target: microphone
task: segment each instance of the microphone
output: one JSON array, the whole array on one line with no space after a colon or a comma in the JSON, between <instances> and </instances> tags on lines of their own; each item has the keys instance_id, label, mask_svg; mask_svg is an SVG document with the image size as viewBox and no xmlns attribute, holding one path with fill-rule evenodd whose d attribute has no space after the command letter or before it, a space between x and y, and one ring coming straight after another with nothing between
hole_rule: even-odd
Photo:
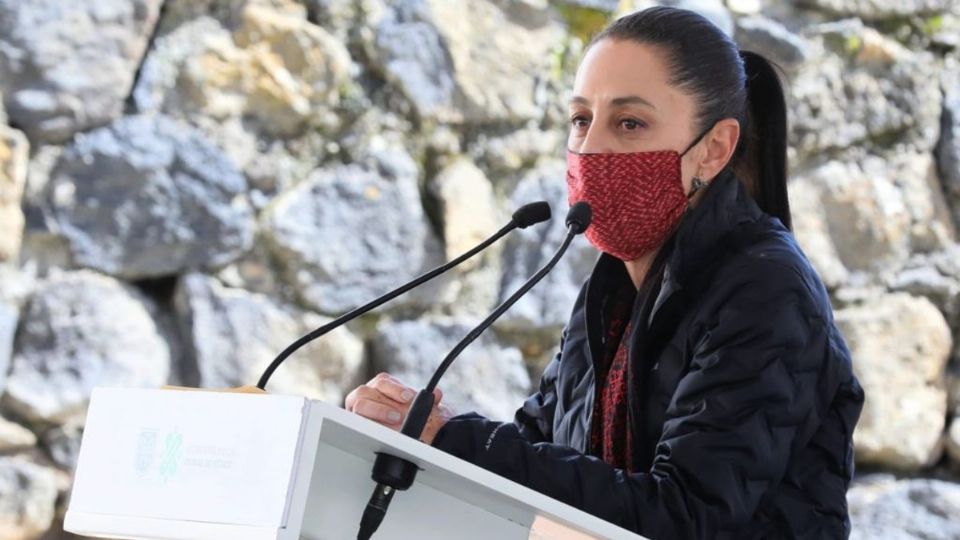
<instances>
[{"instance_id":1,"label":"microphone","mask_svg":"<svg viewBox=\"0 0 960 540\"><path fill-rule=\"evenodd\" d=\"M547 202L541 201L524 205L514 212L509 223L477 246L453 260L418 277L406 284L391 291L376 299L345 314L299 338L280 353L263 372L256 387L263 390L278 366L297 350L312 341L389 301L431 280L474 256L516 228L524 229L532 225L551 219L551 208Z\"/></svg>"},{"instance_id":2,"label":"microphone","mask_svg":"<svg viewBox=\"0 0 960 540\"><path fill-rule=\"evenodd\" d=\"M582 233L589 227L593 213L587 203L582 201L573 205L566 216L567 235L551 259L485 319L462 339L444 359L434 373L426 387L418 393L410 407L400 432L418 440L425 426L435 402L433 392L443 375L452 363L462 352L504 313L549 273L565 253L575 236ZM412 485L419 468L414 463L398 457L378 452L371 476L377 484L361 518L358 540L369 540L381 523L392 499L397 490L406 490Z\"/></svg>"}]
</instances>

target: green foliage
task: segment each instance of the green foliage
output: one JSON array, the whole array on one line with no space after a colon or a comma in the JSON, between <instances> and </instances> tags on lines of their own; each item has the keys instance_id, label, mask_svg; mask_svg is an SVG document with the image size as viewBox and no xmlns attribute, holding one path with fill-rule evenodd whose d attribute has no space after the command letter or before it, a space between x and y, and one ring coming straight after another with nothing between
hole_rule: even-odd
<instances>
[{"instance_id":1,"label":"green foliage","mask_svg":"<svg viewBox=\"0 0 960 540\"><path fill-rule=\"evenodd\" d=\"M926 48L930 38L937 34L944 26L945 21L942 13L925 17L917 16L900 17L877 22L875 26L880 32L895 39L906 46L913 48Z\"/></svg>"},{"instance_id":2,"label":"green foliage","mask_svg":"<svg viewBox=\"0 0 960 540\"><path fill-rule=\"evenodd\" d=\"M829 49L839 55L846 57L852 57L859 53L863 46L863 37L860 32L844 31L839 32L824 34L824 45Z\"/></svg>"},{"instance_id":3,"label":"green foliage","mask_svg":"<svg viewBox=\"0 0 960 540\"><path fill-rule=\"evenodd\" d=\"M888 131L869 134L866 140L873 148L893 148L899 140L900 142L906 134L906 129L894 129Z\"/></svg>"},{"instance_id":4,"label":"green foliage","mask_svg":"<svg viewBox=\"0 0 960 540\"><path fill-rule=\"evenodd\" d=\"M567 43L559 43L550 51L550 78L556 81L561 80L566 69L568 61L567 58L568 47Z\"/></svg>"},{"instance_id":5,"label":"green foliage","mask_svg":"<svg viewBox=\"0 0 960 540\"><path fill-rule=\"evenodd\" d=\"M844 52L849 55L853 55L860 51L863 44L862 36L856 35L848 35L845 40L844 45Z\"/></svg>"},{"instance_id":6,"label":"green foliage","mask_svg":"<svg viewBox=\"0 0 960 540\"><path fill-rule=\"evenodd\" d=\"M569 28L570 34L580 39L585 43L589 42L591 38L605 27L609 19L609 13L596 9L584 7L568 5L559 5L556 9Z\"/></svg>"},{"instance_id":7,"label":"green foliage","mask_svg":"<svg viewBox=\"0 0 960 540\"><path fill-rule=\"evenodd\" d=\"M936 15L925 19L922 23L922 30L925 35L929 37L934 35L942 29L944 21L943 15Z\"/></svg>"}]
</instances>

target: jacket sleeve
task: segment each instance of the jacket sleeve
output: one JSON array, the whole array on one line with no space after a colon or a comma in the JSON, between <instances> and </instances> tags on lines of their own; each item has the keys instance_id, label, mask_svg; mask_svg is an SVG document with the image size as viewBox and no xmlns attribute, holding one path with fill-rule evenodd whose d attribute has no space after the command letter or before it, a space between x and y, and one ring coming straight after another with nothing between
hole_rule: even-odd
<instances>
[{"instance_id":1,"label":"jacket sleeve","mask_svg":"<svg viewBox=\"0 0 960 540\"><path fill-rule=\"evenodd\" d=\"M570 323L564 328L561 334L559 350L545 368L540 378L538 391L527 398L515 414L514 423L521 436L533 443L553 442L553 422L558 398L556 385L560 373L562 353L569 334L570 325L574 323L574 318L582 316L583 306L586 300L587 282L583 283L572 310Z\"/></svg>"},{"instance_id":2,"label":"jacket sleeve","mask_svg":"<svg viewBox=\"0 0 960 540\"><path fill-rule=\"evenodd\" d=\"M774 276L733 288L697 334L690 366L668 406L666 420L650 470L631 474L569 448L545 442L530 443L513 423L499 424L472 413L452 418L436 436L434 446L498 474L634 532L652 538L709 538L749 521L765 493L782 479L794 448L805 444L819 423L820 412L826 409L817 389L818 372L830 358L827 328L810 304L811 298L799 276L783 278L793 270L780 268Z\"/></svg>"},{"instance_id":3,"label":"jacket sleeve","mask_svg":"<svg viewBox=\"0 0 960 540\"><path fill-rule=\"evenodd\" d=\"M565 328L561 336L560 349L546 367L540 379L538 391L526 399L523 404L515 413L514 423L519 433L530 442L549 442L553 440L552 426L557 401L556 382L559 374L561 355L567 331Z\"/></svg>"}]
</instances>

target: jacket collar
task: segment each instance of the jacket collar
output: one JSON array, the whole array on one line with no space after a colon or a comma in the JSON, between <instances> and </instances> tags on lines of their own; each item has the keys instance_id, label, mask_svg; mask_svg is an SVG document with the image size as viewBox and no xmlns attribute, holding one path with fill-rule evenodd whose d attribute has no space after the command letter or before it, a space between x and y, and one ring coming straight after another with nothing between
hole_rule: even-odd
<instances>
[{"instance_id":1,"label":"jacket collar","mask_svg":"<svg viewBox=\"0 0 960 540\"><path fill-rule=\"evenodd\" d=\"M691 285L698 277L702 270L721 257L723 253L733 247L734 231L744 225L755 222L765 216L738 178L731 171L723 171L713 182L698 205L688 211L674 236L674 246L667 264L670 279L680 286Z\"/></svg>"}]
</instances>

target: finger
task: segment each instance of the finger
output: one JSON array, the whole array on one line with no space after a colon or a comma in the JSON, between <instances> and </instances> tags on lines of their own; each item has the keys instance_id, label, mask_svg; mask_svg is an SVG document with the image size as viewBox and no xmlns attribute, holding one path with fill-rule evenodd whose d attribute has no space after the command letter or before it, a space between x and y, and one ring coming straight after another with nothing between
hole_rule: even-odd
<instances>
[{"instance_id":1,"label":"finger","mask_svg":"<svg viewBox=\"0 0 960 540\"><path fill-rule=\"evenodd\" d=\"M348 395L345 401L345 408L352 412L356 412L356 405L359 400L368 400L382 403L388 406L400 405L390 398L378 390L368 386L364 385L356 388Z\"/></svg>"},{"instance_id":2,"label":"finger","mask_svg":"<svg viewBox=\"0 0 960 540\"><path fill-rule=\"evenodd\" d=\"M395 378L388 374L382 373L367 383L367 386L375 389L399 403L409 403L417 393L413 389L408 387Z\"/></svg>"},{"instance_id":3,"label":"finger","mask_svg":"<svg viewBox=\"0 0 960 540\"><path fill-rule=\"evenodd\" d=\"M354 405L358 397L358 393L359 389L364 387L360 387L356 388L347 395L344 402L344 408L349 411L353 412Z\"/></svg>"},{"instance_id":4,"label":"finger","mask_svg":"<svg viewBox=\"0 0 960 540\"><path fill-rule=\"evenodd\" d=\"M369 419L383 423L394 425L400 424L404 414L400 411L383 403L367 399L361 398L356 402L353 412Z\"/></svg>"},{"instance_id":5,"label":"finger","mask_svg":"<svg viewBox=\"0 0 960 540\"><path fill-rule=\"evenodd\" d=\"M431 412L431 417L434 417L444 419L444 421L455 416L452 409L447 406L443 404L437 404Z\"/></svg>"},{"instance_id":6,"label":"finger","mask_svg":"<svg viewBox=\"0 0 960 540\"><path fill-rule=\"evenodd\" d=\"M432 410L420 439L427 444L432 444L435 437L441 428L454 416L453 411L444 405L438 405Z\"/></svg>"}]
</instances>

